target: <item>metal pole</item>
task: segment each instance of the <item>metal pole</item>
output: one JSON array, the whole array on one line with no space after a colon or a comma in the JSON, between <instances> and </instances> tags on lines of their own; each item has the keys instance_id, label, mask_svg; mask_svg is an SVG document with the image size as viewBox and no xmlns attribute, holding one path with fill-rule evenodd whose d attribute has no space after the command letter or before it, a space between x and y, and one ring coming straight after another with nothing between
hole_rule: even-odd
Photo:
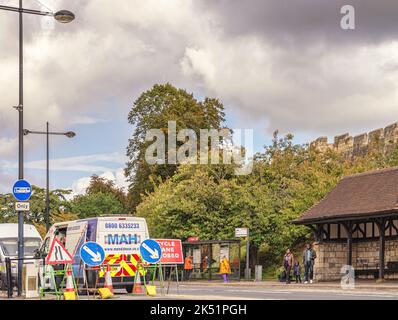
<instances>
[{"instance_id":1,"label":"metal pole","mask_svg":"<svg viewBox=\"0 0 398 320\"><path fill-rule=\"evenodd\" d=\"M47 233L50 227L50 206L49 180L49 124L47 121L47 129L46 133L47 145L46 154L47 152L46 159L46 212L45 216L46 224L46 231Z\"/></svg>"},{"instance_id":2,"label":"metal pole","mask_svg":"<svg viewBox=\"0 0 398 320\"><path fill-rule=\"evenodd\" d=\"M8 256L5 260L6 269L6 273L7 291L7 296L9 299L12 298L13 294L13 289L12 278L12 274L11 261L9 257Z\"/></svg>"},{"instance_id":3,"label":"metal pole","mask_svg":"<svg viewBox=\"0 0 398 320\"><path fill-rule=\"evenodd\" d=\"M19 0L19 67L19 104L17 109L19 116L19 178L21 181L24 177L24 168L23 163L24 159L23 150L23 105L24 101L23 100L23 16L22 7L23 5L22 0ZM22 296L22 283L24 248L24 215L22 211L19 211L18 214L18 275L17 279L18 281L18 296Z\"/></svg>"},{"instance_id":4,"label":"metal pole","mask_svg":"<svg viewBox=\"0 0 398 320\"><path fill-rule=\"evenodd\" d=\"M249 254L250 248L250 243L249 236L247 237L246 250L246 279L248 280L250 279L249 264L250 252Z\"/></svg>"}]
</instances>

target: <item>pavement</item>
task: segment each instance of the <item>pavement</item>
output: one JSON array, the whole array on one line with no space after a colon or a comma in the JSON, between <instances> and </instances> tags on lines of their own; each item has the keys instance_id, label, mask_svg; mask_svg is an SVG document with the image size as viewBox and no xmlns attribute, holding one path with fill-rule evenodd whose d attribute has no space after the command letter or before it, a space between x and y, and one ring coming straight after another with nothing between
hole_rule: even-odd
<instances>
[{"instance_id":1,"label":"pavement","mask_svg":"<svg viewBox=\"0 0 398 320\"><path fill-rule=\"evenodd\" d=\"M342 289L339 282L325 282L309 284L300 284L292 283L288 285L284 283L273 281L252 282L248 281L232 282L226 284L219 282L198 281L184 282L179 284L178 289L176 283L172 283L168 294L163 294L158 286L156 297L140 296L135 296L127 295L125 291L116 289L114 299L121 300L230 300L398 300L398 282L391 281L387 281L379 283L374 281L356 281L354 289ZM87 300L94 299L94 297L81 295L79 300ZM55 296L47 295L45 300L54 300Z\"/></svg>"}]
</instances>

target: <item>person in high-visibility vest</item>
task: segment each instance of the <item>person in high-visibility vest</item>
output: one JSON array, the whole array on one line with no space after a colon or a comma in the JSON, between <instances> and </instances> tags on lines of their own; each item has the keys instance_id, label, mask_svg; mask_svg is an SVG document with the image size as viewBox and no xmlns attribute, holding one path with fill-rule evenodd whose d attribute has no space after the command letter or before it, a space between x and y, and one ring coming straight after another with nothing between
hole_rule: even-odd
<instances>
[{"instance_id":1,"label":"person in high-visibility vest","mask_svg":"<svg viewBox=\"0 0 398 320\"><path fill-rule=\"evenodd\" d=\"M225 284L226 283L228 282L228 275L231 274L230 264L226 256L223 256L223 257L220 263L220 273L222 276Z\"/></svg>"},{"instance_id":2,"label":"person in high-visibility vest","mask_svg":"<svg viewBox=\"0 0 398 320\"><path fill-rule=\"evenodd\" d=\"M185 259L184 267L185 275L185 279L188 280L189 280L192 272L193 266L192 261L192 257L188 255L187 255Z\"/></svg>"}]
</instances>

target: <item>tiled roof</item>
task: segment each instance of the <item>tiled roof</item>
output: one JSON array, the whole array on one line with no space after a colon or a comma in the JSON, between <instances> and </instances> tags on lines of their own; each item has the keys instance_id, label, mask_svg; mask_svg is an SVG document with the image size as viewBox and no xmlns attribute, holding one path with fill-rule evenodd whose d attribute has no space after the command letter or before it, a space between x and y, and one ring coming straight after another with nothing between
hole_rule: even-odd
<instances>
[{"instance_id":1,"label":"tiled roof","mask_svg":"<svg viewBox=\"0 0 398 320\"><path fill-rule=\"evenodd\" d=\"M326 197L303 214L295 223L303 223L315 220L355 217L398 213L398 167L379 170L344 177L331 192Z\"/></svg>"}]
</instances>

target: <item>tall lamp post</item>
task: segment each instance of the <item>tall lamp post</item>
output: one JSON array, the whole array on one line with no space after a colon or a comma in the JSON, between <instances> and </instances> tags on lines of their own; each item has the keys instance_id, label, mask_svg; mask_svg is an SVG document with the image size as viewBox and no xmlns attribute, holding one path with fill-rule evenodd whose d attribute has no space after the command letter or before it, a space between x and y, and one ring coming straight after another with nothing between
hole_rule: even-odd
<instances>
[{"instance_id":1,"label":"tall lamp post","mask_svg":"<svg viewBox=\"0 0 398 320\"><path fill-rule=\"evenodd\" d=\"M45 135L46 135L46 202L45 217L46 229L47 233L50 227L50 202L49 179L49 136L52 135L65 136L69 138L74 138L76 135L76 133L71 131L65 132L50 132L49 129L49 124L47 121L46 126L46 132L25 130L23 131L24 135L32 134Z\"/></svg>"},{"instance_id":2,"label":"tall lamp post","mask_svg":"<svg viewBox=\"0 0 398 320\"><path fill-rule=\"evenodd\" d=\"M23 0L19 0L19 7L15 7L0 5L0 10L10 11L19 13L19 104L15 108L17 109L19 116L19 147L18 176L21 181L24 177L24 168L23 163L24 159L23 150L23 106L24 108L23 100L24 96L23 95L23 14L29 14L54 17L54 19L61 23L69 23L75 19L75 15L71 12L66 10L62 10L55 13L37 10L27 9L23 8ZM18 214L18 284L18 296L21 296L22 292L22 273L24 253L24 213L20 211Z\"/></svg>"}]
</instances>

